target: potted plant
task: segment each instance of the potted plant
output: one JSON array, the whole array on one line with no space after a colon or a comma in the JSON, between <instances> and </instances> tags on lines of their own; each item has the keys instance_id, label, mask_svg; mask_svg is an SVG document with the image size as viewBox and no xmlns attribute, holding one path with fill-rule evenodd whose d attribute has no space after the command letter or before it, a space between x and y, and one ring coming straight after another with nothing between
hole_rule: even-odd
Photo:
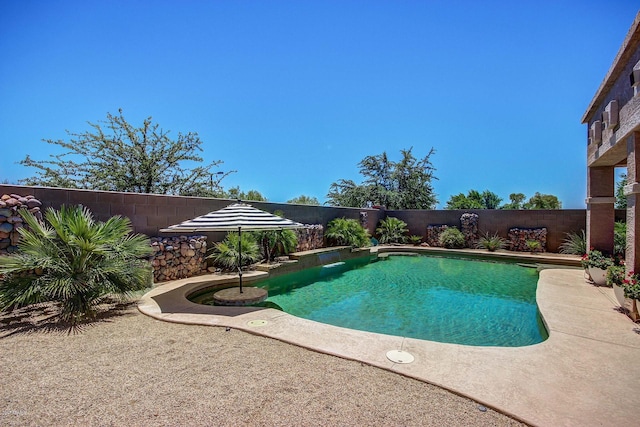
<instances>
[{"instance_id":1,"label":"potted plant","mask_svg":"<svg viewBox=\"0 0 640 427\"><path fill-rule=\"evenodd\" d=\"M624 296L632 300L632 307L630 313L630 317L635 321L640 320L640 315L638 311L638 301L640 301L640 274L635 273L632 271L628 273L628 278L624 280L622 286L624 290Z\"/></svg>"},{"instance_id":2,"label":"potted plant","mask_svg":"<svg viewBox=\"0 0 640 427\"><path fill-rule=\"evenodd\" d=\"M587 268L593 282L597 285L601 286L606 284L606 273L608 268L614 265L613 258L606 256L600 251L592 248L589 252L582 257L582 265Z\"/></svg>"},{"instance_id":3,"label":"potted plant","mask_svg":"<svg viewBox=\"0 0 640 427\"><path fill-rule=\"evenodd\" d=\"M624 287L623 289L625 278L625 268L623 264L621 265L612 265L607 268L606 275L606 285L613 287L614 293L617 300L621 307L624 307L625 302Z\"/></svg>"}]
</instances>

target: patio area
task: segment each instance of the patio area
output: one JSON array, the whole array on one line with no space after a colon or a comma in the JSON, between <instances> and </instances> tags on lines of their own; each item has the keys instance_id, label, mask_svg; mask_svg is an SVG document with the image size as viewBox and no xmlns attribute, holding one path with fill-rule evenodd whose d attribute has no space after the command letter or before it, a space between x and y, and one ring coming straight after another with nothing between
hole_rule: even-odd
<instances>
[{"instance_id":1,"label":"patio area","mask_svg":"<svg viewBox=\"0 0 640 427\"><path fill-rule=\"evenodd\" d=\"M635 424L640 417L640 407L637 403L640 373L640 327L618 311L612 289L597 287L586 283L582 271L578 269L553 268L540 271L537 293L537 301L550 335L548 340L538 345L517 348L475 347L440 343L345 329L298 318L273 309L204 306L189 302L185 297L202 280L233 280L232 276L197 277L163 284L144 296L139 305L140 311L157 319L179 323L229 327L272 338L316 351L358 361L443 387L528 423L542 426ZM385 356L391 349L410 353L415 358L412 363L394 363ZM464 317L464 307L460 307L460 315ZM257 271L253 276L265 275Z\"/></svg>"}]
</instances>

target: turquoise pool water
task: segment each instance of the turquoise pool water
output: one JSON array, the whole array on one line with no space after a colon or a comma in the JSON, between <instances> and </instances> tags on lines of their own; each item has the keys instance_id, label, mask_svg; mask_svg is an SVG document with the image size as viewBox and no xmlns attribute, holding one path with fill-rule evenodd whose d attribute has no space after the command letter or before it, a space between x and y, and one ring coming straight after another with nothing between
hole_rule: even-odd
<instances>
[{"instance_id":1,"label":"turquoise pool water","mask_svg":"<svg viewBox=\"0 0 640 427\"><path fill-rule=\"evenodd\" d=\"M543 342L548 336L540 318L535 298L538 275L536 270L515 264L426 256L393 256L373 262L367 260L354 260L329 267L320 267L265 280L255 285L268 289L269 295L266 305L275 306L292 315L341 327L442 342L480 346L524 346Z\"/></svg>"}]
</instances>

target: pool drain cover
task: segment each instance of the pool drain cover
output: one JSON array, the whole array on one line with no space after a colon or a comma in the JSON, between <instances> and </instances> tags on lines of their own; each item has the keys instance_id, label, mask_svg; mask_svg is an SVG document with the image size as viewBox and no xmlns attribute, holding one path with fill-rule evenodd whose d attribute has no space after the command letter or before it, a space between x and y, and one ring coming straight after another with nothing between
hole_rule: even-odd
<instances>
[{"instance_id":1,"label":"pool drain cover","mask_svg":"<svg viewBox=\"0 0 640 427\"><path fill-rule=\"evenodd\" d=\"M247 322L247 325L255 327L258 326L265 326L268 322L265 320L252 320Z\"/></svg>"},{"instance_id":2,"label":"pool drain cover","mask_svg":"<svg viewBox=\"0 0 640 427\"><path fill-rule=\"evenodd\" d=\"M407 352L402 350L392 350L385 353L388 359L395 363L404 364L412 363L414 360L414 356Z\"/></svg>"}]
</instances>

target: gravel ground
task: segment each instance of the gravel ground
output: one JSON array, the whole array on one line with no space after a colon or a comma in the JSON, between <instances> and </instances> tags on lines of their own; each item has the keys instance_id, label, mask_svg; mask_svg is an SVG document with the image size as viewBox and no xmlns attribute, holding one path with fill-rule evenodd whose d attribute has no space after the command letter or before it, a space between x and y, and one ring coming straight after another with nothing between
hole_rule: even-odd
<instances>
[{"instance_id":1,"label":"gravel ground","mask_svg":"<svg viewBox=\"0 0 640 427\"><path fill-rule=\"evenodd\" d=\"M56 328L45 320L52 313L47 306L0 316L0 426L44 425L127 426L151 425L192 426L376 426L514 426L523 424L490 409L481 412L478 404L434 386L360 363L314 352L274 340L226 328L171 324L155 320L140 314L134 306L123 306L72 333Z\"/></svg>"}]
</instances>

